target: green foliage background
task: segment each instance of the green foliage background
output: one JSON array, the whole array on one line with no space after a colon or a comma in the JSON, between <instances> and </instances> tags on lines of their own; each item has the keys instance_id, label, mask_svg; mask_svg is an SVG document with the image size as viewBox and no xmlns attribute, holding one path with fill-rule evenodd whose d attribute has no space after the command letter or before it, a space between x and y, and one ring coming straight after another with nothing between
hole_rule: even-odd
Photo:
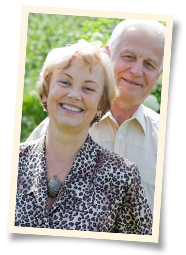
<instances>
[{"instance_id":1,"label":"green foliage background","mask_svg":"<svg viewBox=\"0 0 186 255\"><path fill-rule=\"evenodd\" d=\"M27 39L26 54L25 69L24 86L21 128L21 135L20 139L22 143L25 141L33 130L48 114L43 110L36 91L37 80L43 64L49 51L57 47L62 47L70 43L74 43L81 39L84 39L90 42L97 40L101 41L103 46L108 43L112 32L116 25L124 19L89 17L65 15L45 14L41 14L29 13ZM160 84L151 92L157 97L159 104L161 101L161 77L159 83Z\"/></svg>"}]
</instances>

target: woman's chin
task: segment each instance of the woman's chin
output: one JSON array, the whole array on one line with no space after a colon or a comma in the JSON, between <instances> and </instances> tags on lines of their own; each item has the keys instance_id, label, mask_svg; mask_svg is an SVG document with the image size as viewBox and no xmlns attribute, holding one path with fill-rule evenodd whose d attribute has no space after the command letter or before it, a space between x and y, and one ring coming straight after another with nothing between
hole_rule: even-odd
<instances>
[{"instance_id":1,"label":"woman's chin","mask_svg":"<svg viewBox=\"0 0 186 255\"><path fill-rule=\"evenodd\" d=\"M83 126L83 123L75 121L70 120L72 121L66 120L67 121L63 120L58 120L56 124L57 128L63 131L64 130L68 132L71 130L73 131L75 130L79 131L77 130L81 130L85 128L86 129L84 124ZM89 126L88 124L87 127L87 131L89 127Z\"/></svg>"},{"instance_id":2,"label":"woman's chin","mask_svg":"<svg viewBox=\"0 0 186 255\"><path fill-rule=\"evenodd\" d=\"M56 115L54 116L50 115L50 120L51 126L54 130L56 128L62 131L68 132L73 131L74 133L74 130L78 132L78 131L81 132L82 130L86 130L88 132L90 125L90 123L92 119L88 116L84 116L80 118L80 116L78 117L77 115L72 117L66 116Z\"/></svg>"}]
</instances>

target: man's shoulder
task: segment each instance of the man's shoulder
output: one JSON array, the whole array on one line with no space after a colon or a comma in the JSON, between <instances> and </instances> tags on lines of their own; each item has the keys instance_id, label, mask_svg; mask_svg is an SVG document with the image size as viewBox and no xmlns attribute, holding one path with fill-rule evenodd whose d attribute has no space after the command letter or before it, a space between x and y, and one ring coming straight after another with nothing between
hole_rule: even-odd
<instances>
[{"instance_id":1,"label":"man's shoulder","mask_svg":"<svg viewBox=\"0 0 186 255\"><path fill-rule=\"evenodd\" d=\"M49 122L49 118L48 117L44 119L33 131L28 138L27 141L31 141L35 140L39 138L45 134L46 134L46 133L48 129Z\"/></svg>"},{"instance_id":2,"label":"man's shoulder","mask_svg":"<svg viewBox=\"0 0 186 255\"><path fill-rule=\"evenodd\" d=\"M145 118L148 118L154 122L159 122L160 116L160 114L159 114L153 110L143 105L142 106L142 107Z\"/></svg>"}]
</instances>

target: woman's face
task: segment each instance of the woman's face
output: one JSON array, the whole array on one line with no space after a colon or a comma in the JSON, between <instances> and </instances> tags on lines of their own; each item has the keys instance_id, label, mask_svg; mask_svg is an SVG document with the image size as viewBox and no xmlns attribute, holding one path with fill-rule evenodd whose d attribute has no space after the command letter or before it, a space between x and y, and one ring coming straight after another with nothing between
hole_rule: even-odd
<instances>
[{"instance_id":1,"label":"woman's face","mask_svg":"<svg viewBox=\"0 0 186 255\"><path fill-rule=\"evenodd\" d=\"M102 68L100 64L97 64L91 71L82 64L78 63L75 59L70 66L70 67L64 70L55 70L50 80L48 97L43 99L43 101L47 101L47 107L50 117L55 123L58 127L77 128L84 129L88 131L90 124L96 114L98 115L102 112L97 110L99 102L102 96L103 92L103 87L104 79L102 73Z\"/></svg>"}]
</instances>

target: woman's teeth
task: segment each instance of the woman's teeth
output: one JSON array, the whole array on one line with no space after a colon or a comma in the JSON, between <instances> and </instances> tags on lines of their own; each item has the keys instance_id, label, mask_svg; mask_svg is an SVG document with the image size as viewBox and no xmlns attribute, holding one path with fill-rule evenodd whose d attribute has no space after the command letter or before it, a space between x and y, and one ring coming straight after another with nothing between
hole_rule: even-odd
<instances>
[{"instance_id":1,"label":"woman's teeth","mask_svg":"<svg viewBox=\"0 0 186 255\"><path fill-rule=\"evenodd\" d=\"M79 108L77 108L66 105L62 105L63 108L73 111L78 112L83 111Z\"/></svg>"}]
</instances>

